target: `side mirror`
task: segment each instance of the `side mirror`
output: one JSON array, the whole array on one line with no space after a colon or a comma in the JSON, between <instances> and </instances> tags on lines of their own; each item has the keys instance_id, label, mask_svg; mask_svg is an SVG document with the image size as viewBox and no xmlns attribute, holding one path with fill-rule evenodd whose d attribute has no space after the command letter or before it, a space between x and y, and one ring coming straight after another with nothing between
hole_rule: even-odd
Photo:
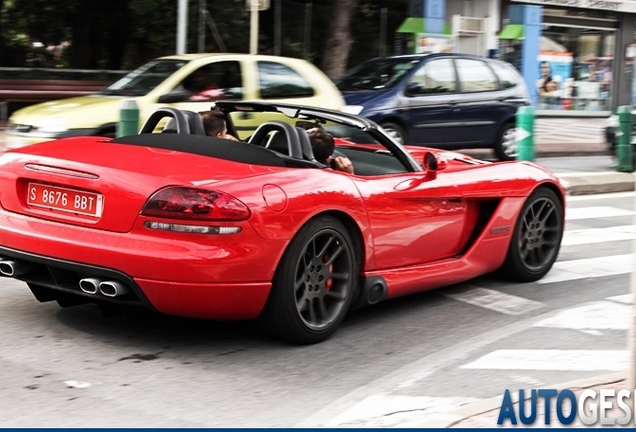
<instances>
[{"instance_id":1,"label":"side mirror","mask_svg":"<svg viewBox=\"0 0 636 432\"><path fill-rule=\"evenodd\" d=\"M184 89L175 89L166 94L163 95L158 98L158 103L174 103L187 101L192 93Z\"/></svg>"},{"instance_id":2,"label":"side mirror","mask_svg":"<svg viewBox=\"0 0 636 432\"><path fill-rule=\"evenodd\" d=\"M426 180L434 180L437 176L437 172L446 168L448 164L446 159L431 152L427 152L424 157L423 165L426 171Z\"/></svg>"},{"instance_id":3,"label":"side mirror","mask_svg":"<svg viewBox=\"0 0 636 432\"><path fill-rule=\"evenodd\" d=\"M422 87L421 83L415 82L412 82L408 83L405 90L405 94L408 96L414 96L422 93Z\"/></svg>"}]
</instances>

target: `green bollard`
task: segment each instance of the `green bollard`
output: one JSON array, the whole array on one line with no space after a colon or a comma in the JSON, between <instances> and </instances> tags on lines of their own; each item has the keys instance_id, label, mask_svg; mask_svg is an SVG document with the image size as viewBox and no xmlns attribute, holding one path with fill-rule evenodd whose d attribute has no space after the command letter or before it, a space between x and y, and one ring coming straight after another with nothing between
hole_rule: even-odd
<instances>
[{"instance_id":1,"label":"green bollard","mask_svg":"<svg viewBox=\"0 0 636 432\"><path fill-rule=\"evenodd\" d=\"M620 106L617 110L617 115L619 119L619 124L616 136L616 147L617 171L624 172L633 172L634 170L633 150L631 142L632 138L632 116L630 106Z\"/></svg>"},{"instance_id":2,"label":"green bollard","mask_svg":"<svg viewBox=\"0 0 636 432\"><path fill-rule=\"evenodd\" d=\"M134 135L138 134L139 130L139 110L135 99L129 98L122 100L120 111L120 120L117 127L117 136Z\"/></svg>"},{"instance_id":3,"label":"green bollard","mask_svg":"<svg viewBox=\"0 0 636 432\"><path fill-rule=\"evenodd\" d=\"M516 118L516 125L517 129L516 133L517 147L517 160L530 161L534 161L535 157L534 140L534 126L535 118L534 109L530 106L522 106L517 109Z\"/></svg>"}]
</instances>

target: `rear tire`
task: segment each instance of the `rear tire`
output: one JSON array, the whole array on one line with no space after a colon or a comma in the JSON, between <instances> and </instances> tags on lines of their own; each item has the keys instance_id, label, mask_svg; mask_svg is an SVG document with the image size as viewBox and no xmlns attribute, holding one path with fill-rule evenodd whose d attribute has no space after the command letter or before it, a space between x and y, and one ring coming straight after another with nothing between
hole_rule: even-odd
<instances>
[{"instance_id":1,"label":"rear tire","mask_svg":"<svg viewBox=\"0 0 636 432\"><path fill-rule=\"evenodd\" d=\"M308 222L295 236L280 262L275 275L271 293L261 319L273 336L298 344L310 344L323 341L333 334L344 319L351 303L358 274L358 261L354 253L354 244L344 225L332 216L320 216Z\"/></svg>"},{"instance_id":2,"label":"rear tire","mask_svg":"<svg viewBox=\"0 0 636 432\"><path fill-rule=\"evenodd\" d=\"M502 161L508 161L515 160L518 152L516 136L516 126L512 123L506 123L503 127L499 134L497 141L495 143L494 150L498 159Z\"/></svg>"},{"instance_id":3,"label":"rear tire","mask_svg":"<svg viewBox=\"0 0 636 432\"><path fill-rule=\"evenodd\" d=\"M509 247L506 259L501 269L510 278L519 281L528 282L535 281L543 277L551 268L557 258L564 230L564 211L561 201L555 192L545 187L541 187L533 192L526 201L517 219Z\"/></svg>"}]
</instances>

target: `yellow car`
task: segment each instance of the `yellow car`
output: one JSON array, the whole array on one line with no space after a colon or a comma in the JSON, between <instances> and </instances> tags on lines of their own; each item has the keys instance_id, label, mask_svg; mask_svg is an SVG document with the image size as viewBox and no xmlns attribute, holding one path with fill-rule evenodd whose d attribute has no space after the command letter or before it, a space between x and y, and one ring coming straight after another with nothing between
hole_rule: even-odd
<instances>
[{"instance_id":1,"label":"yellow car","mask_svg":"<svg viewBox=\"0 0 636 432\"><path fill-rule=\"evenodd\" d=\"M136 69L102 91L92 95L47 102L34 105L16 111L10 118L8 127L0 138L0 147L3 143L6 148L13 148L62 137L85 135L116 136L123 99L134 98L139 109L141 125L157 108L166 106L198 112L209 110L216 100L259 100L275 102L284 102L340 110L345 104L343 97L331 80L312 64L304 60L275 56L240 54L186 54L163 57L153 60ZM236 125L242 138L248 137L254 128L251 124L248 113Z\"/></svg>"}]
</instances>

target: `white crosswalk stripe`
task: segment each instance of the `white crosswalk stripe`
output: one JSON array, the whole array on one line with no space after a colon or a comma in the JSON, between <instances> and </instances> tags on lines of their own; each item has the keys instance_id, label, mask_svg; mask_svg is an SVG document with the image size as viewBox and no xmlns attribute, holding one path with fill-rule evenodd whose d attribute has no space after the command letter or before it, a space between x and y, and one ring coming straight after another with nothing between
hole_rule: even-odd
<instances>
[{"instance_id":1,"label":"white crosswalk stripe","mask_svg":"<svg viewBox=\"0 0 636 432\"><path fill-rule=\"evenodd\" d=\"M628 274L633 272L635 263L633 254L626 254L622 255L608 256L556 262L548 274L536 282L539 284L546 284L574 280L605 277L623 274Z\"/></svg>"},{"instance_id":2,"label":"white crosswalk stripe","mask_svg":"<svg viewBox=\"0 0 636 432\"><path fill-rule=\"evenodd\" d=\"M543 303L525 298L504 293L491 289L479 287L468 287L468 289L464 288L460 290L445 290L442 294L456 300L502 313L512 315L518 315L543 307Z\"/></svg>"},{"instance_id":3,"label":"white crosswalk stripe","mask_svg":"<svg viewBox=\"0 0 636 432\"><path fill-rule=\"evenodd\" d=\"M606 206L590 206L592 207L570 208L566 209L566 220L573 220L592 219L612 217L634 215L634 211Z\"/></svg>"},{"instance_id":4,"label":"white crosswalk stripe","mask_svg":"<svg viewBox=\"0 0 636 432\"><path fill-rule=\"evenodd\" d=\"M632 225L622 225L618 226L613 226L605 228L598 228L571 230L567 230L565 231L561 245L564 246L573 246L589 244L603 243L611 241L617 241L634 240L636 230L636 226Z\"/></svg>"},{"instance_id":5,"label":"white crosswalk stripe","mask_svg":"<svg viewBox=\"0 0 636 432\"><path fill-rule=\"evenodd\" d=\"M627 369L629 365L629 356L627 350L541 350L519 349L503 349L493 351L467 364L460 366L460 369L487 369L510 370L542 370L565 371L622 371Z\"/></svg>"},{"instance_id":6,"label":"white crosswalk stripe","mask_svg":"<svg viewBox=\"0 0 636 432\"><path fill-rule=\"evenodd\" d=\"M541 320L534 324L533 327L571 329L584 331L595 330L627 330L632 324L630 319L630 315L633 309L632 305L614 301L600 301L589 304L562 311L552 317ZM611 300L611 298L605 300Z\"/></svg>"}]
</instances>

